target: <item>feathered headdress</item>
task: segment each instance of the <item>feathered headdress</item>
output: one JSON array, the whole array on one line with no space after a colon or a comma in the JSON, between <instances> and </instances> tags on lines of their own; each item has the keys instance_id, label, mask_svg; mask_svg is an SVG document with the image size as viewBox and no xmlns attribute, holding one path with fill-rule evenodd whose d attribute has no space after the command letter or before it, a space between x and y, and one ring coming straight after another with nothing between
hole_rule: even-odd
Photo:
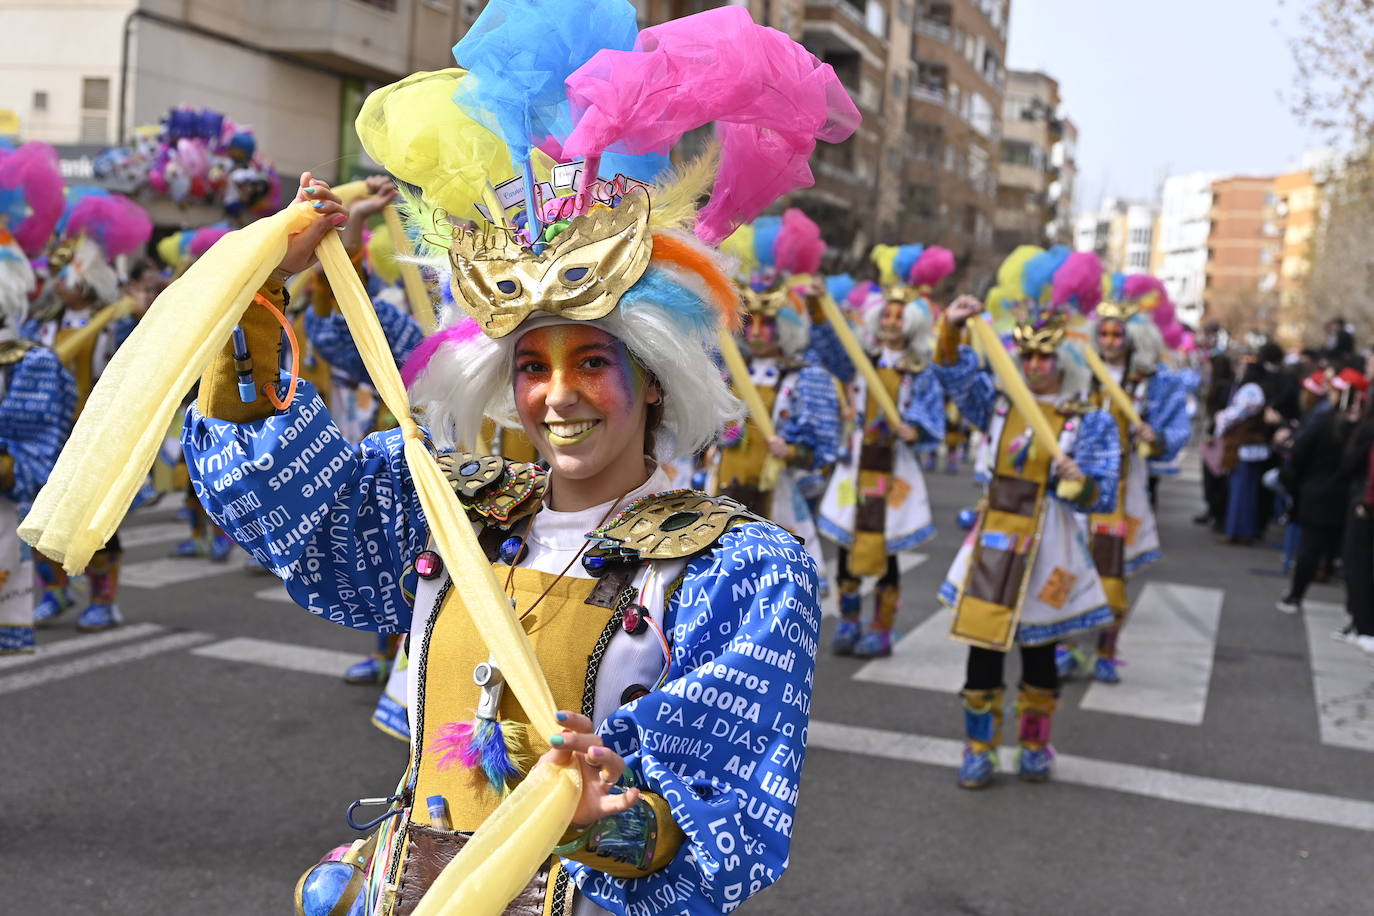
<instances>
[{"instance_id":1,"label":"feathered headdress","mask_svg":"<svg viewBox=\"0 0 1374 916\"><path fill-rule=\"evenodd\" d=\"M47 246L65 207L64 184L55 150L45 143L29 142L13 150L0 150L0 226L5 227L28 258L38 258Z\"/></svg>"},{"instance_id":2,"label":"feathered headdress","mask_svg":"<svg viewBox=\"0 0 1374 916\"><path fill-rule=\"evenodd\" d=\"M715 436L719 410L686 407L687 390L699 403L730 401L727 389L704 391L695 377L675 386L674 372L695 372L716 346L718 330L739 325L739 297L724 262L711 247L772 203L778 194L810 183L806 160L818 139L837 141L854 132L859 116L832 70L781 33L755 25L742 7L728 7L636 32L634 8L624 0L493 0L454 53L461 68L415 75L371 94L357 119L358 134L368 154L418 191L406 204L421 256L450 272L456 309L444 316L444 328L410 359L404 371L419 401L428 401L437 438L464 436L483 412L506 424L515 423L505 368L515 332L530 315L596 321L623 340L665 387L663 426L679 451L689 451ZM797 269L818 268L819 230L798 211L744 230L728 247L741 262L757 261L761 250ZM665 156L685 132L713 122L720 142L679 168L665 167Z\"/></svg>"}]
</instances>

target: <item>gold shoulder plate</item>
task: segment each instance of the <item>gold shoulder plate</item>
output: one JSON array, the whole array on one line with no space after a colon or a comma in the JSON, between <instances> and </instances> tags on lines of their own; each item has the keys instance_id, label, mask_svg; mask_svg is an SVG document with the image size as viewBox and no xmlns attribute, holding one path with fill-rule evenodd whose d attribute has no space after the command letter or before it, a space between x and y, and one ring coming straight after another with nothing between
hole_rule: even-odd
<instances>
[{"instance_id":1,"label":"gold shoulder plate","mask_svg":"<svg viewBox=\"0 0 1374 916\"><path fill-rule=\"evenodd\" d=\"M538 511L547 489L547 472L536 464L509 461L499 456L476 456L465 452L439 456L437 462L473 521L504 528Z\"/></svg>"},{"instance_id":2,"label":"gold shoulder plate","mask_svg":"<svg viewBox=\"0 0 1374 916\"><path fill-rule=\"evenodd\" d=\"M1082 399L1064 401L1057 406L1057 412L1064 416L1069 417L1080 416L1102 409L1090 400Z\"/></svg>"},{"instance_id":3,"label":"gold shoulder plate","mask_svg":"<svg viewBox=\"0 0 1374 916\"><path fill-rule=\"evenodd\" d=\"M26 353L37 345L29 341L17 339L0 344L0 368L13 365L21 361Z\"/></svg>"},{"instance_id":4,"label":"gold shoulder plate","mask_svg":"<svg viewBox=\"0 0 1374 916\"><path fill-rule=\"evenodd\" d=\"M706 551L737 521L764 521L737 501L723 496L709 496L696 490L680 489L653 494L637 500L601 527L586 536L592 542L587 555L619 560L667 560L687 558Z\"/></svg>"}]
</instances>

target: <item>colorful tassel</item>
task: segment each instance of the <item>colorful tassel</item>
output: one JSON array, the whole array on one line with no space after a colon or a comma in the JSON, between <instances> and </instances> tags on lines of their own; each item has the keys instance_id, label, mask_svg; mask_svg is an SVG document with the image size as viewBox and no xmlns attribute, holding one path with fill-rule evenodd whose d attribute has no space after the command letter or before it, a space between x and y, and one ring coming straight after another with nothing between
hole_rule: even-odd
<instances>
[{"instance_id":1,"label":"colorful tassel","mask_svg":"<svg viewBox=\"0 0 1374 916\"><path fill-rule=\"evenodd\" d=\"M481 769L493 791L503 795L524 776L529 764L527 727L524 723L477 718L470 722L450 722L441 727L439 737L428 747L429 752L441 755L436 768L443 770L459 764L470 769Z\"/></svg>"}]
</instances>

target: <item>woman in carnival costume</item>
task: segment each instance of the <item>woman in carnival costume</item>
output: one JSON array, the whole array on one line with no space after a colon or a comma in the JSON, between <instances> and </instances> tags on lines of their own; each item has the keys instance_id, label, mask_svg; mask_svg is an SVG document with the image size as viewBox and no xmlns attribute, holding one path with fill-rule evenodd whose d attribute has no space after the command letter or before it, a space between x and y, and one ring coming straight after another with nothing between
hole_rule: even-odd
<instances>
[{"instance_id":1,"label":"woman in carnival costume","mask_svg":"<svg viewBox=\"0 0 1374 916\"><path fill-rule=\"evenodd\" d=\"M935 357L940 378L968 421L987 434L988 485L974 528L954 560L939 596L955 610L950 637L970 645L963 699L967 740L957 780L966 788L987 786L994 773L1004 700L1005 654L1017 645L1023 664L1017 703L1020 778L1031 781L1048 779L1051 767L1050 733L1059 687L1054 654L1056 641L1107 625L1114 619L1075 514L1112 510L1121 455L1112 417L1082 399L1090 383L1089 371L1063 340L1069 317L1065 309L1043 306L1041 296L1064 253L1044 253L1026 267L1025 296L1013 329L1024 379L1009 382L1027 386L1065 457L1055 460L1051 448L1038 445L1019 409L1001 399L991 376L982 369L972 348L957 343L963 325L983 309L973 297L961 297L946 310Z\"/></svg>"},{"instance_id":2,"label":"woman in carnival costume","mask_svg":"<svg viewBox=\"0 0 1374 916\"><path fill-rule=\"evenodd\" d=\"M1092 677L1103 683L1118 683L1117 642L1128 613L1127 578L1162 558L1158 529L1149 494L1150 461L1172 462L1191 434L1186 385L1180 374L1165 367L1162 362L1166 346L1159 327L1174 317L1160 281L1147 275L1117 276L1112 281L1112 295L1093 309L1089 336L1109 374L1130 399L1143 422L1135 425L1108 394L1101 379L1094 377L1091 399L1115 420L1123 459L1113 511L1089 516L1087 521L1091 551L1115 618L1113 623L1099 632ZM1100 288L1102 269L1094 254L1074 254L1056 276L1056 285L1081 287L1085 299ZM1072 675L1082 663L1081 653L1066 646L1056 654L1061 677Z\"/></svg>"},{"instance_id":3,"label":"woman in carnival costume","mask_svg":"<svg viewBox=\"0 0 1374 916\"><path fill-rule=\"evenodd\" d=\"M899 553L916 548L935 534L926 486L918 461L919 451L937 447L945 435L944 392L929 362L932 319L928 303L906 284L887 286L882 305L865 312L863 329L872 349L870 358L903 422L893 430L864 378L848 361L839 376L848 384L848 401L856 410L848 451L836 465L821 505L820 532L839 546L837 581L841 619L831 640L835 654L875 657L891 655L893 625L900 601ZM897 250L894 276L931 287L952 270L952 258L945 249L916 245ZM862 576L878 576L872 626L863 632L860 587Z\"/></svg>"},{"instance_id":4,"label":"woman in carnival costume","mask_svg":"<svg viewBox=\"0 0 1374 916\"><path fill-rule=\"evenodd\" d=\"M565 732L530 734L464 609L466 588L454 588L430 539L398 431L348 444L306 383L286 409L239 399L228 349L207 374L183 438L190 455L223 457L223 471L198 479L210 513L314 612L360 628L410 633L411 762L355 911L410 913L447 860L539 756L580 763L585 778L572 829L508 912L726 912L779 877L788 859L819 619L816 570L796 539L731 499L665 488L655 460L703 448L739 410L712 361L720 330L737 326L737 295L709 247L795 182L817 138L839 140L853 132L858 115L832 71L779 32L755 26L740 7L726 7L636 33L634 9L619 0L589 8L586 3L490 4L454 54L467 69L417 75L372 94L358 122L368 152L450 217L425 214L426 240L452 262L455 309L411 358L412 389L438 447L473 443L484 417L525 429L549 468L458 452L441 459L549 679ZM559 158L597 157L612 144L661 151L687 131L715 119L723 140L720 168L701 160L653 188L632 182L589 165L571 205L550 221L535 188L531 134L562 136L564 80L579 115ZM554 98L505 80L510 53L533 46L548 54ZM305 268L327 223L322 219L294 238L262 298L279 301L284 275ZM243 318L255 366L276 366L277 329L266 309L251 307ZM509 216L484 185L524 174L524 211ZM344 217L329 188L306 175L297 196L333 221ZM307 875L298 903L306 913L351 911ZM789 98L793 111L749 107L761 96ZM291 532L266 533L281 512L293 520ZM759 126L790 141L758 145ZM711 203L695 211L714 174ZM500 142L467 113L500 130Z\"/></svg>"},{"instance_id":5,"label":"woman in carnival costume","mask_svg":"<svg viewBox=\"0 0 1374 916\"><path fill-rule=\"evenodd\" d=\"M34 650L34 568L17 535L18 519L49 475L70 429L77 395L73 378L51 350L19 338L17 330L23 322L37 279L29 259L42 253L62 206L62 181L53 149L43 144L27 144L14 151L0 151L0 655Z\"/></svg>"},{"instance_id":6,"label":"woman in carnival costume","mask_svg":"<svg viewBox=\"0 0 1374 916\"><path fill-rule=\"evenodd\" d=\"M40 345L53 348L76 380L76 412L78 416L123 334L113 318L123 290L113 260L140 250L151 237L152 225L146 211L127 198L98 189L82 189L82 193L69 190L67 207L57 225L56 238L47 256L48 278L35 310L39 315L24 324L22 334ZM90 602L77 618L76 629L86 633L118 627L123 620L117 601L122 552L117 532L84 570L90 589ZM35 624L47 625L73 604L67 590L68 574L40 555L34 558L45 591L35 611Z\"/></svg>"},{"instance_id":7,"label":"woman in carnival costume","mask_svg":"<svg viewBox=\"0 0 1374 916\"><path fill-rule=\"evenodd\" d=\"M799 309L790 284L819 270L824 247L818 226L795 207L780 217L764 217L736 232L750 236L757 260L753 278L741 289L745 315L742 339L751 383L767 409L776 433L767 439L753 418L728 428L716 453L713 490L741 502L757 515L774 521L804 541L818 569L824 569L815 520L800 485L805 478L836 461L840 445L840 407L832 375L812 358L810 320ZM777 461L786 466L769 472L769 465Z\"/></svg>"}]
</instances>

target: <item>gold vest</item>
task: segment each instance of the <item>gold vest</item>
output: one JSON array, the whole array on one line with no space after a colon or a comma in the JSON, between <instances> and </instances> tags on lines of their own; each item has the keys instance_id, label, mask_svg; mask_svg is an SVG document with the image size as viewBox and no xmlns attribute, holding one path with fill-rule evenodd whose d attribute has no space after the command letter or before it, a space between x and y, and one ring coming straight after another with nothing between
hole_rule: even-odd
<instances>
[{"instance_id":1,"label":"gold vest","mask_svg":"<svg viewBox=\"0 0 1374 916\"><path fill-rule=\"evenodd\" d=\"M1010 407L996 449L995 470L985 498L985 506L975 530L973 554L957 601L951 632L952 638L985 648L1008 652L1014 643L1021 606L1039 545L1047 483L1052 473L1050 450L1034 442L1022 468L1018 471L1007 445L1027 432L1027 423L1015 407ZM1037 404L1058 438L1068 418L1053 404L1042 402Z\"/></svg>"}]
</instances>

